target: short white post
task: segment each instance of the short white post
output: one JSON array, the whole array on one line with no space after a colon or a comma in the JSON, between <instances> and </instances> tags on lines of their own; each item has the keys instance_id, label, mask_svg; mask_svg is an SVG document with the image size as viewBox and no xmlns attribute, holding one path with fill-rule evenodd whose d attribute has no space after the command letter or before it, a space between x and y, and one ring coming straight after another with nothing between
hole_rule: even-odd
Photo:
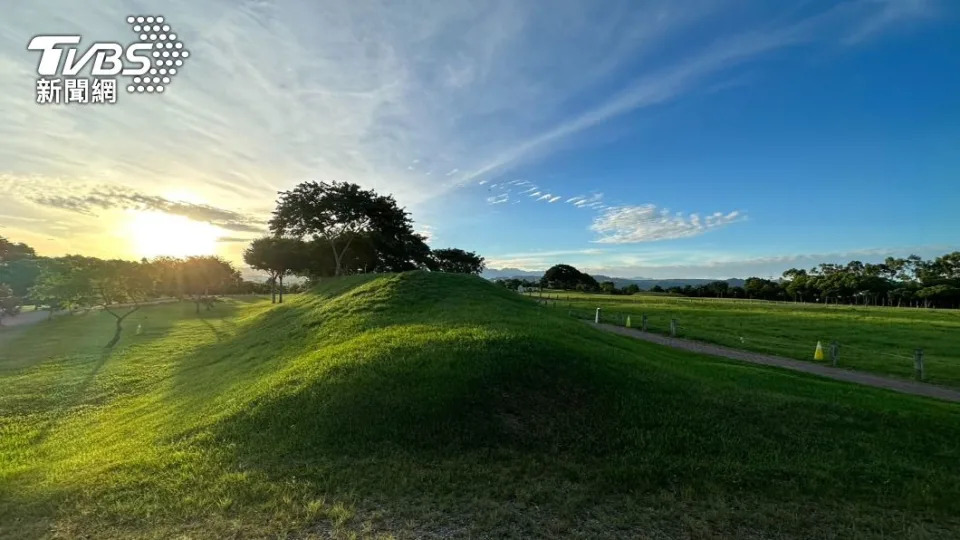
<instances>
[{"instance_id":1,"label":"short white post","mask_svg":"<svg viewBox=\"0 0 960 540\"><path fill-rule=\"evenodd\" d=\"M599 308L596 308L595 319L595 323L598 324L600 323L601 312L601 308L597 307Z\"/></svg>"}]
</instances>

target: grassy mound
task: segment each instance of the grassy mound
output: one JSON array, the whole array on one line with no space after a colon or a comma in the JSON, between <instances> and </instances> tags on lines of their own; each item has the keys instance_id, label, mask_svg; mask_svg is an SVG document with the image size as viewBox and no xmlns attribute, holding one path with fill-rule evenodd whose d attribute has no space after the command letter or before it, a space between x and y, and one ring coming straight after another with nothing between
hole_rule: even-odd
<instances>
[{"instance_id":1,"label":"grassy mound","mask_svg":"<svg viewBox=\"0 0 960 540\"><path fill-rule=\"evenodd\" d=\"M188 305L155 306L133 315L120 345L108 352L100 347L110 334L108 317L93 314L0 333L0 479L0 536L189 537L255 536L538 537L576 536L811 537L850 536L940 537L960 535L960 407L689 354L601 333L474 277L416 273L335 279L278 307L260 300L233 300L197 318Z\"/></svg>"}]
</instances>

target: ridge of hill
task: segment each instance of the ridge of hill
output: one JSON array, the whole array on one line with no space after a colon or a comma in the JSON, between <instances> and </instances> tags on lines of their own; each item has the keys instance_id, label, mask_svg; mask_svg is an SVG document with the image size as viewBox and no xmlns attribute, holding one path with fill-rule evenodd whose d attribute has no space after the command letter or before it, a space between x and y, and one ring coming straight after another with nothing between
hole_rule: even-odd
<instances>
[{"instance_id":1,"label":"ridge of hill","mask_svg":"<svg viewBox=\"0 0 960 540\"><path fill-rule=\"evenodd\" d=\"M104 352L101 341L113 322L101 314L55 319L49 323L0 333L0 508L0 537L342 536L451 537L565 537L682 536L791 537L856 536L941 537L960 534L959 406L706 357L601 333L481 279L458 275L415 272L336 278L279 306L248 298L232 299L197 318L186 305L154 306L133 314L118 347Z\"/></svg>"}]
</instances>

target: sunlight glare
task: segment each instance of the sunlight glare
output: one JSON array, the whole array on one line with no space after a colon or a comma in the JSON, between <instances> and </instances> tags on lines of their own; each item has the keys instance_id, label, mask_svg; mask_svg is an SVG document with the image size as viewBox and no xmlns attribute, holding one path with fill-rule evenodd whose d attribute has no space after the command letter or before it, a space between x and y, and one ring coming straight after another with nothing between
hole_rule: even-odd
<instances>
[{"instance_id":1,"label":"sunlight glare","mask_svg":"<svg viewBox=\"0 0 960 540\"><path fill-rule=\"evenodd\" d=\"M207 223L194 221L182 216L152 211L133 211L128 229L137 256L150 258L160 256L183 257L193 255L212 255L216 249L216 241L221 231L216 227Z\"/></svg>"}]
</instances>

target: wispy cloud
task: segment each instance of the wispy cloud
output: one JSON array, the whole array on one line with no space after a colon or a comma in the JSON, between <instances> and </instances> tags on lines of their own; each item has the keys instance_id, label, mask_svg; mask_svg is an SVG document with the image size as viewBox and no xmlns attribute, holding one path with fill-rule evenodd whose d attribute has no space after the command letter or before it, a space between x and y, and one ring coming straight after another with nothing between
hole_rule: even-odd
<instances>
[{"instance_id":1,"label":"wispy cloud","mask_svg":"<svg viewBox=\"0 0 960 540\"><path fill-rule=\"evenodd\" d=\"M900 26L910 22L931 18L939 12L933 0L872 0L875 4L882 6L879 10L864 18L843 40L846 44L857 44L877 35L891 27Z\"/></svg>"},{"instance_id":2,"label":"wispy cloud","mask_svg":"<svg viewBox=\"0 0 960 540\"><path fill-rule=\"evenodd\" d=\"M5 193L18 195L31 202L40 206L72 212L89 216L96 216L99 211L116 209L129 210L157 211L185 217L198 222L206 222L221 228L238 232L263 233L266 229L266 223L262 220L242 213L213 206L169 199L164 197L144 193L131 188L117 185L93 185L70 183L70 194L60 194L54 186L62 186L62 181L36 179L30 184L20 183L10 177L0 177L0 185Z\"/></svg>"},{"instance_id":3,"label":"wispy cloud","mask_svg":"<svg viewBox=\"0 0 960 540\"><path fill-rule=\"evenodd\" d=\"M589 229L601 235L595 242L615 244L634 243L692 237L746 218L736 210L725 214L718 212L702 218L697 214L684 215L680 213L671 213L665 209L660 209L653 205L609 208L595 218Z\"/></svg>"}]
</instances>

